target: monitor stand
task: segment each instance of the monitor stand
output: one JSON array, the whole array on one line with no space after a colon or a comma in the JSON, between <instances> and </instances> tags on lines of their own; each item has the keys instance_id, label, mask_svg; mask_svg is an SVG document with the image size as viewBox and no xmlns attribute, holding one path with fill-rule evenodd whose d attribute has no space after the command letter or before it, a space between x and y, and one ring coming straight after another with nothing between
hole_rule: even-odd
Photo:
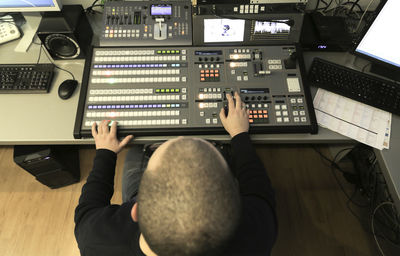
<instances>
[{"instance_id":1,"label":"monitor stand","mask_svg":"<svg viewBox=\"0 0 400 256\"><path fill-rule=\"evenodd\" d=\"M26 52L29 48L33 41L33 39L39 26L41 19L42 18L40 13L36 12L31 12L33 13L23 13L24 19L25 17L26 23L20 27L23 33L23 37L20 39L18 44L14 50L16 52Z\"/></svg>"},{"instance_id":2,"label":"monitor stand","mask_svg":"<svg viewBox=\"0 0 400 256\"><path fill-rule=\"evenodd\" d=\"M393 80L400 82L400 72L397 70L388 68L382 65L378 64L372 63L371 67L370 72L387 78Z\"/></svg>"}]
</instances>

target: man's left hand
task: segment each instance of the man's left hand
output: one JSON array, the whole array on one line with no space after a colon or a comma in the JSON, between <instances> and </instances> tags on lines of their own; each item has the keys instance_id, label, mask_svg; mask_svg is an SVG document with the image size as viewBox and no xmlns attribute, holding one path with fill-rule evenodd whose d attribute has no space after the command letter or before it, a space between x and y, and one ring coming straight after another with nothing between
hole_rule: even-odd
<instances>
[{"instance_id":1,"label":"man's left hand","mask_svg":"<svg viewBox=\"0 0 400 256\"><path fill-rule=\"evenodd\" d=\"M117 133L117 123L115 120L112 124L110 129L109 126L110 120L103 120L99 125L97 129L96 130L97 123L95 122L93 123L92 128L92 135L95 139L96 149L107 149L112 151L118 154L122 149L133 137L133 135L126 136L122 141L119 141L116 135Z\"/></svg>"}]
</instances>

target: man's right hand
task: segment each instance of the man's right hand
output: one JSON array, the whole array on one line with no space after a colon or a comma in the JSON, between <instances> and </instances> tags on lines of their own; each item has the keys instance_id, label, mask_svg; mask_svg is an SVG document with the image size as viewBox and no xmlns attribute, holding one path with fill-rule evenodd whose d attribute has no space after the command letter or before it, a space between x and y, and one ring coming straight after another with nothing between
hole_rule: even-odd
<instances>
[{"instance_id":1,"label":"man's right hand","mask_svg":"<svg viewBox=\"0 0 400 256\"><path fill-rule=\"evenodd\" d=\"M225 114L224 108L221 109L220 114L220 118L225 130L229 133L232 138L238 134L244 132L248 132L249 128L248 111L245 107L241 100L239 93L235 91L236 106L232 96L228 93L226 96L228 101L228 107L229 111L227 117Z\"/></svg>"}]
</instances>

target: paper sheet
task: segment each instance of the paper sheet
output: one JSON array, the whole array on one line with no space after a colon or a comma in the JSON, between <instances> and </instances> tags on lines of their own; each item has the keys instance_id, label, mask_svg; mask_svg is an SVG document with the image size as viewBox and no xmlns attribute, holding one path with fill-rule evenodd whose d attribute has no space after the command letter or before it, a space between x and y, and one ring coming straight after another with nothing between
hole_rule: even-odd
<instances>
[{"instance_id":1,"label":"paper sheet","mask_svg":"<svg viewBox=\"0 0 400 256\"><path fill-rule=\"evenodd\" d=\"M389 148L390 135L392 114L388 112L370 106L342 96L330 92L323 89L318 89L317 93L314 99L314 105L317 121L319 125L334 131L363 143L381 150Z\"/></svg>"}]
</instances>

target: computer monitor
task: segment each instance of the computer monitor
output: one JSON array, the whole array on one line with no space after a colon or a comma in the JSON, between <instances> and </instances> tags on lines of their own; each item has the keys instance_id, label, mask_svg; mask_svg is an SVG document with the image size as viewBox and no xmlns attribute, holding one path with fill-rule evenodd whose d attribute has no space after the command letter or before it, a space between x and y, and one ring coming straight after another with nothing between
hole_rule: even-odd
<instances>
[{"instance_id":1,"label":"computer monitor","mask_svg":"<svg viewBox=\"0 0 400 256\"><path fill-rule=\"evenodd\" d=\"M400 23L400 17L399 13L400 7L400 0L383 0L378 7L378 14L372 23L366 29L361 39L357 45L354 51L355 54L368 59L372 62L371 71L372 72L390 79L400 81L400 34L398 31L398 26Z\"/></svg>"},{"instance_id":2,"label":"computer monitor","mask_svg":"<svg viewBox=\"0 0 400 256\"><path fill-rule=\"evenodd\" d=\"M15 49L16 52L26 52L31 44L35 35L40 22L41 18L40 12L55 11L61 11L61 0L0 0L0 13L18 12L22 12L26 22L21 28L23 35Z\"/></svg>"},{"instance_id":3,"label":"computer monitor","mask_svg":"<svg viewBox=\"0 0 400 256\"><path fill-rule=\"evenodd\" d=\"M33 12L54 11L60 11L61 3L60 5L60 0L1 0L0 3L0 12Z\"/></svg>"}]
</instances>

